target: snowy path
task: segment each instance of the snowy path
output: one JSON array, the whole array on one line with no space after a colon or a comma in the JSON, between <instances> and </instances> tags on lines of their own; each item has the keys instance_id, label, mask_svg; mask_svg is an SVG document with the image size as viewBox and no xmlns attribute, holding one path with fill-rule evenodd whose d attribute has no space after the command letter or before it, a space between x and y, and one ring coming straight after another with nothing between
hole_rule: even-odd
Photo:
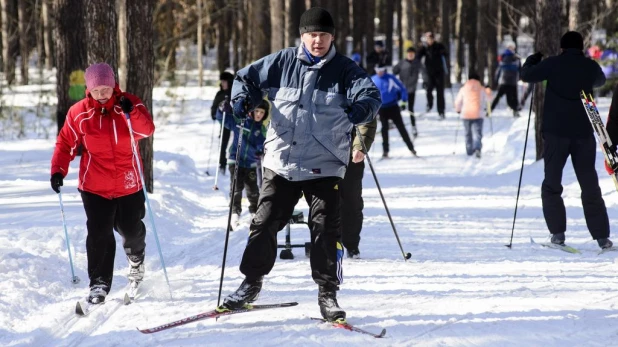
<instances>
[{"instance_id":1,"label":"snowy path","mask_svg":"<svg viewBox=\"0 0 618 347\"><path fill-rule=\"evenodd\" d=\"M215 93L209 88L204 94L190 88L176 92L187 100L182 103L169 101L164 90L157 90L155 113L167 112L167 117L158 119L155 137L155 193L150 196L174 297L170 299L151 230L147 237L147 270L142 299L128 306L118 306L126 280L127 265L118 243L113 287L109 302L87 318L73 317L74 302L86 294L85 216L76 188L78 162L74 162L65 184L64 201L76 272L83 282L72 286L57 197L49 188L49 162L54 144L52 140L0 141L0 324L0 346L163 346L246 345L248 341L260 346L294 345L303 346L343 345L428 346L616 346L618 303L615 252L597 256L598 247L587 232L579 198L579 187L569 163L563 179L568 219L567 242L583 252L580 256L530 245L531 235L538 243L548 237L541 210L540 189L543 172L543 162L534 162L533 132L529 141L513 249L503 246L509 242L528 112L515 121L504 108L495 113L492 138L486 121L483 158L465 157L461 124L454 113L447 113L447 119L439 122L433 113L418 118L419 136L414 144L421 158L410 158L395 129L391 131L392 159L377 161L381 154L381 139L379 135L370 154L405 251L413 253L410 262L403 261L369 168L364 172L365 221L360 248L363 260L344 260L344 281L338 302L347 310L350 322L369 331L388 330L383 340L328 327L308 319L319 315L316 286L310 278L309 264L302 249L294 249L295 260L279 260L266 280L259 303L298 301L299 306L198 322L152 335L141 335L134 327L149 327L212 309L216 305L227 208L228 176L220 177L220 191L213 191L215 155L207 169L212 122L205 110ZM224 295L235 289L243 278L237 269L248 232L246 227L231 234L224 285ZM615 214L618 198L610 178L603 172L600 152L597 166L610 216ZM292 225L292 242L303 243L309 239L306 225ZM424 96L419 92L416 108L424 108ZM607 114L607 100L600 100L601 114ZM304 201L297 206L307 214Z\"/></svg>"}]
</instances>

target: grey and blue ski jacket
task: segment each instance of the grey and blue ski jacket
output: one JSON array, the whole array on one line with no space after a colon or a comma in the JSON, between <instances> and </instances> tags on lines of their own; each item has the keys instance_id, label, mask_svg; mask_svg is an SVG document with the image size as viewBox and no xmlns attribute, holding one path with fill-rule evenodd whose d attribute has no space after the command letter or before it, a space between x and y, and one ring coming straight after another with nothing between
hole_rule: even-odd
<instances>
[{"instance_id":1,"label":"grey and blue ski jacket","mask_svg":"<svg viewBox=\"0 0 618 347\"><path fill-rule=\"evenodd\" d=\"M270 123L265 140L263 166L290 180L297 181L336 176L343 178L349 159L353 125L346 115L351 112L364 116L363 123L373 120L381 104L380 93L365 71L349 58L337 53L333 45L327 54L314 64L306 54L302 45L297 48L287 48L262 58L237 72L232 89L232 99L234 103L243 97L253 105L258 105L264 94L267 94L272 106Z\"/></svg>"}]
</instances>

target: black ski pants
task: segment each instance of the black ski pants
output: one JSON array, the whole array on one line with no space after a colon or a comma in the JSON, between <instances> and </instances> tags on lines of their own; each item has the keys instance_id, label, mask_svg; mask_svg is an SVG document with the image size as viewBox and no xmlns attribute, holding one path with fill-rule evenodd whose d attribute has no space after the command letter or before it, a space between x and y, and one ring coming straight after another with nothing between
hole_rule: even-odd
<instances>
[{"instance_id":1,"label":"black ski pants","mask_svg":"<svg viewBox=\"0 0 618 347\"><path fill-rule=\"evenodd\" d=\"M444 114L445 110L444 88L445 86L444 76L445 75L441 74L428 75L428 80L425 82L427 99L427 109L430 110L433 106L433 90L436 89L437 106L437 110L439 114Z\"/></svg>"},{"instance_id":2,"label":"black ski pants","mask_svg":"<svg viewBox=\"0 0 618 347\"><path fill-rule=\"evenodd\" d=\"M503 85L500 85L497 94L493 100L491 106L491 110L493 111L499 102L502 96L506 94L507 103L510 108L514 111L519 111L518 95L517 86L515 85Z\"/></svg>"},{"instance_id":3,"label":"black ski pants","mask_svg":"<svg viewBox=\"0 0 618 347\"><path fill-rule=\"evenodd\" d=\"M415 116L414 113L415 93L415 91L410 91L412 92L408 92L408 104L407 108L408 108L410 114L411 126L414 127L416 126Z\"/></svg>"},{"instance_id":4,"label":"black ski pants","mask_svg":"<svg viewBox=\"0 0 618 347\"><path fill-rule=\"evenodd\" d=\"M290 219L294 208L300 198L302 193L310 197L309 225L312 247L310 261L313 279L320 286L336 290L342 281L342 266L343 248L340 242L341 238L340 221L340 200L338 188L340 177L329 177L303 181L290 181L269 169L265 169L256 215L251 221L249 239L241 261L240 270L249 281L268 274L273 268L277 255L277 233L284 228Z\"/></svg>"},{"instance_id":5,"label":"black ski pants","mask_svg":"<svg viewBox=\"0 0 618 347\"><path fill-rule=\"evenodd\" d=\"M414 147L412 142L407 131L403 122L399 106L397 105L379 109L379 116L381 124L381 131L383 142L383 152L388 154L390 148L389 145L389 130L388 121L391 120L394 124L398 130L403 140L407 146L410 151L414 151Z\"/></svg>"},{"instance_id":6,"label":"black ski pants","mask_svg":"<svg viewBox=\"0 0 618 347\"><path fill-rule=\"evenodd\" d=\"M88 264L88 273L91 287L96 284L104 284L111 288L113 273L116 244L113 231L116 230L121 236L123 240L123 247L127 255L138 255L145 251L145 245L146 228L142 221L145 215L145 194L141 191L111 200L90 192L80 191L87 219L87 232L86 245Z\"/></svg>"},{"instance_id":7,"label":"black ski pants","mask_svg":"<svg viewBox=\"0 0 618 347\"><path fill-rule=\"evenodd\" d=\"M543 136L544 140L544 150L545 176L542 185L542 197L543 213L550 233L555 234L567 231L565 205L561 196L563 189L561 182L563 169L570 154L574 170L581 189L581 198L587 227L593 239L608 238L610 232L607 211L598 182L598 177L595 168L596 142L592 134L585 138L570 138L562 137L552 134L545 133Z\"/></svg>"},{"instance_id":8,"label":"black ski pants","mask_svg":"<svg viewBox=\"0 0 618 347\"><path fill-rule=\"evenodd\" d=\"M339 185L341 204L341 220L342 238L344 247L349 250L358 248L360 241L360 235L363 224L363 214L364 202L362 196L362 183L365 165L364 162L354 163L350 159L344 178Z\"/></svg>"},{"instance_id":9,"label":"black ski pants","mask_svg":"<svg viewBox=\"0 0 618 347\"><path fill-rule=\"evenodd\" d=\"M232 187L235 170L235 165L229 165L230 179L230 197L233 198L233 213L240 215L242 211L241 203L242 199L243 189L245 189L247 198L249 202L249 212L254 214L257 210L257 207L259 195L259 191L257 181L257 177L256 168L239 168L236 186L232 194Z\"/></svg>"},{"instance_id":10,"label":"black ski pants","mask_svg":"<svg viewBox=\"0 0 618 347\"><path fill-rule=\"evenodd\" d=\"M231 133L230 129L223 127L222 139L220 139L221 141L221 146L219 156L220 154L219 161L219 168L224 170L227 163L227 155L228 145L230 137L230 133Z\"/></svg>"}]
</instances>

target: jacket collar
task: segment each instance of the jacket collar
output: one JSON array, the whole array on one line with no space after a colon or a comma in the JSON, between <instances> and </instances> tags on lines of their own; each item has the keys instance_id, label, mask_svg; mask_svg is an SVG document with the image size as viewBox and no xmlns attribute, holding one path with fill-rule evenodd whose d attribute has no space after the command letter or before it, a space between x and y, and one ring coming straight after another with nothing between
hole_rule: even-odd
<instances>
[{"instance_id":1,"label":"jacket collar","mask_svg":"<svg viewBox=\"0 0 618 347\"><path fill-rule=\"evenodd\" d=\"M306 52L305 51L304 45L301 41L299 48L298 46L296 58L308 64L317 68L320 68L326 64L333 59L336 53L336 50L333 43L328 52L324 57L320 57L318 62L311 61Z\"/></svg>"}]
</instances>

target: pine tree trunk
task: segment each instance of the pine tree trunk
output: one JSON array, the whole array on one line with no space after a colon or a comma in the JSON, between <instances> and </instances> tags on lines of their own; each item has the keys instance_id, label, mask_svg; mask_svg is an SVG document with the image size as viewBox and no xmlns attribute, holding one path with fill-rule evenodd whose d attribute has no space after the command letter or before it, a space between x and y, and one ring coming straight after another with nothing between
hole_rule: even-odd
<instances>
[{"instance_id":1,"label":"pine tree trunk","mask_svg":"<svg viewBox=\"0 0 618 347\"><path fill-rule=\"evenodd\" d=\"M201 87L203 86L203 69L204 71L203 62L204 39L203 30L204 22L203 17L205 14L203 10L203 0L197 0L197 14L198 18L197 23L197 57L198 77L198 86Z\"/></svg>"},{"instance_id":2,"label":"pine tree trunk","mask_svg":"<svg viewBox=\"0 0 618 347\"><path fill-rule=\"evenodd\" d=\"M441 42L445 45L447 52L446 57L446 61L448 69L449 70L445 81L446 81L445 88L452 88L451 77L451 56L450 58L451 47L450 43L451 39L450 33L451 27L450 23L451 7L451 0L441 0L440 12L442 25L441 32Z\"/></svg>"},{"instance_id":3,"label":"pine tree trunk","mask_svg":"<svg viewBox=\"0 0 618 347\"><path fill-rule=\"evenodd\" d=\"M385 22L384 25L385 33L384 31L385 37L385 46L388 51L391 52L391 57L393 57L393 40L394 20L393 16L394 12L394 1L387 0L385 6L384 6L386 13L383 18Z\"/></svg>"},{"instance_id":4,"label":"pine tree trunk","mask_svg":"<svg viewBox=\"0 0 618 347\"><path fill-rule=\"evenodd\" d=\"M28 24L29 20L28 13L26 8L27 4L26 1L18 1L18 24L19 46L21 64L20 68L21 76L21 85L28 85L29 54L28 33Z\"/></svg>"},{"instance_id":5,"label":"pine tree trunk","mask_svg":"<svg viewBox=\"0 0 618 347\"><path fill-rule=\"evenodd\" d=\"M126 0L116 0L116 5L118 20L118 50L119 54L118 77L118 82L120 86L121 90L126 90L127 70L127 51L128 47L127 38L127 31Z\"/></svg>"},{"instance_id":6,"label":"pine tree trunk","mask_svg":"<svg viewBox=\"0 0 618 347\"><path fill-rule=\"evenodd\" d=\"M52 9L51 0L42 0L42 10L43 32L43 41L45 53L45 69L50 70L54 67L54 56L52 40L53 35L53 31L50 13Z\"/></svg>"},{"instance_id":7,"label":"pine tree trunk","mask_svg":"<svg viewBox=\"0 0 618 347\"><path fill-rule=\"evenodd\" d=\"M455 44L456 56L455 75L457 84L462 82L462 73L465 67L464 44L464 25L465 13L463 9L463 0L457 0L456 14L455 31Z\"/></svg>"},{"instance_id":8,"label":"pine tree trunk","mask_svg":"<svg viewBox=\"0 0 618 347\"><path fill-rule=\"evenodd\" d=\"M280 50L285 47L285 29L284 31L285 23L284 25L285 17L284 13L285 11L285 0L270 0L270 12L271 32L272 34L270 40L270 53L275 52Z\"/></svg>"},{"instance_id":9,"label":"pine tree trunk","mask_svg":"<svg viewBox=\"0 0 618 347\"><path fill-rule=\"evenodd\" d=\"M15 81L15 60L13 52L14 52L14 44L16 36L14 33L14 25L10 24L15 22L15 18L13 15L13 1L9 0L0 0L1 10L2 34L2 41L3 45L2 54L4 65L3 71L8 85L13 85Z\"/></svg>"},{"instance_id":10,"label":"pine tree trunk","mask_svg":"<svg viewBox=\"0 0 618 347\"><path fill-rule=\"evenodd\" d=\"M478 71L478 59L476 45L478 38L478 29L476 24L478 20L478 0L470 0L467 5L466 12L466 23L471 24L467 26L465 41L468 45L468 67L467 76L473 71Z\"/></svg>"},{"instance_id":11,"label":"pine tree trunk","mask_svg":"<svg viewBox=\"0 0 618 347\"><path fill-rule=\"evenodd\" d=\"M127 23L127 37L130 43L127 52L127 91L140 97L147 109L153 114L152 92L154 85L154 47L153 12L155 5L155 0L146 0L132 1L127 1L127 18L130 19ZM146 189L149 193L153 193L153 135L147 138L140 140L139 144L143 165L143 171Z\"/></svg>"},{"instance_id":12,"label":"pine tree trunk","mask_svg":"<svg viewBox=\"0 0 618 347\"><path fill-rule=\"evenodd\" d=\"M543 51L546 56L555 55L559 54L560 49L559 44L562 31L560 21L556 20L556 13L562 13L562 4L561 0L537 0L537 23L543 23L543 25L537 25L537 30L535 44L535 51ZM536 140L536 160L543 159L543 141L541 128L543 117L543 113L545 90L542 83L537 83L535 87L534 97L534 101Z\"/></svg>"},{"instance_id":13,"label":"pine tree trunk","mask_svg":"<svg viewBox=\"0 0 618 347\"><path fill-rule=\"evenodd\" d=\"M402 37L404 42L404 46L409 47L411 43L412 47L417 41L413 34L413 25L412 4L412 0L401 0L401 14L402 20L401 25Z\"/></svg>"},{"instance_id":14,"label":"pine tree trunk","mask_svg":"<svg viewBox=\"0 0 618 347\"><path fill-rule=\"evenodd\" d=\"M56 92L58 101L57 106L57 117L58 133L64 124L67 112L72 105L84 97L85 83L83 75L87 60L87 43L83 34L85 30L84 23L84 9L82 0L55 0L54 9L55 17L55 48L57 66L57 70L56 74L57 82ZM73 76L73 85L71 85L71 76Z\"/></svg>"},{"instance_id":15,"label":"pine tree trunk","mask_svg":"<svg viewBox=\"0 0 618 347\"><path fill-rule=\"evenodd\" d=\"M306 9L304 1L290 0L286 0L286 40L286 45L290 47L296 46L296 40L299 39L299 29L300 17Z\"/></svg>"},{"instance_id":16,"label":"pine tree trunk","mask_svg":"<svg viewBox=\"0 0 618 347\"><path fill-rule=\"evenodd\" d=\"M477 40L476 44L477 54L477 72L481 78L481 83L484 83L485 75L485 70L488 64L488 43L489 39L487 36L489 23L487 18L488 14L489 0L478 0L477 19Z\"/></svg>"},{"instance_id":17,"label":"pine tree trunk","mask_svg":"<svg viewBox=\"0 0 618 347\"><path fill-rule=\"evenodd\" d=\"M118 62L118 46L116 33L117 31L117 18L115 6L115 1L105 0L90 0L85 2L86 26L86 34L89 42L93 43L88 46L88 52L87 57L88 65L104 62L110 65L117 74ZM138 17L127 17L134 21L139 21ZM139 2L146 0L140 0Z\"/></svg>"},{"instance_id":18,"label":"pine tree trunk","mask_svg":"<svg viewBox=\"0 0 618 347\"><path fill-rule=\"evenodd\" d=\"M350 34L350 13L349 4L348 0L339 0L335 2L337 6L336 15L338 17L334 17L336 27L335 32L336 47L338 52L345 55L348 55L347 38Z\"/></svg>"},{"instance_id":19,"label":"pine tree trunk","mask_svg":"<svg viewBox=\"0 0 618 347\"><path fill-rule=\"evenodd\" d=\"M498 38L497 27L495 23L499 23L497 18L499 9L499 2L493 1L490 0L488 6L488 19L490 22L486 30L487 40L487 49L488 71L489 86L494 90L498 88L497 84L493 77L498 65L497 55L498 49Z\"/></svg>"},{"instance_id":20,"label":"pine tree trunk","mask_svg":"<svg viewBox=\"0 0 618 347\"><path fill-rule=\"evenodd\" d=\"M366 54L365 48L363 44L363 38L367 27L367 23L368 17L366 12L361 9L366 8L367 4L367 0L355 0L352 9L352 29L353 51L359 53L363 60Z\"/></svg>"}]
</instances>

